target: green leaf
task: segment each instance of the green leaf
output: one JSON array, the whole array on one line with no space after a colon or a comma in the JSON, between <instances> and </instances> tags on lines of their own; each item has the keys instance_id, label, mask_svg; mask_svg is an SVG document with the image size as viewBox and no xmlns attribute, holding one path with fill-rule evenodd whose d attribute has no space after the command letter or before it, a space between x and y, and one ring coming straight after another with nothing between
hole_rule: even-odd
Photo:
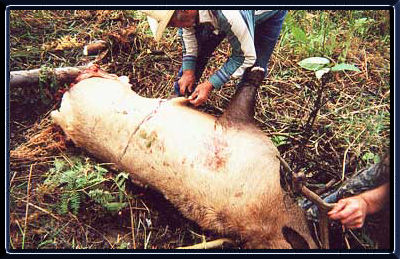
<instances>
[{"instance_id":1,"label":"green leaf","mask_svg":"<svg viewBox=\"0 0 400 259\"><path fill-rule=\"evenodd\" d=\"M55 159L53 163L55 171L57 171L57 172L62 170L64 168L65 164L65 162L64 161L59 159Z\"/></svg>"},{"instance_id":2,"label":"green leaf","mask_svg":"<svg viewBox=\"0 0 400 259\"><path fill-rule=\"evenodd\" d=\"M40 243L37 248L39 249L40 248L43 246L47 245L48 244L55 246L53 245L57 244L53 241L55 240L50 239L48 240L46 240Z\"/></svg>"},{"instance_id":3,"label":"green leaf","mask_svg":"<svg viewBox=\"0 0 400 259\"><path fill-rule=\"evenodd\" d=\"M371 152L369 152L365 153L362 157L362 161L363 160L367 162L371 160L375 163L378 163L380 159L379 156Z\"/></svg>"},{"instance_id":4,"label":"green leaf","mask_svg":"<svg viewBox=\"0 0 400 259\"><path fill-rule=\"evenodd\" d=\"M360 18L354 21L354 26L357 28L361 27L368 23L369 22L373 22L374 20L375 19L370 19L363 17L365 18Z\"/></svg>"},{"instance_id":5,"label":"green leaf","mask_svg":"<svg viewBox=\"0 0 400 259\"><path fill-rule=\"evenodd\" d=\"M123 172L121 172L115 177L116 181L120 181L122 179L128 179L129 177L129 173Z\"/></svg>"},{"instance_id":6,"label":"green leaf","mask_svg":"<svg viewBox=\"0 0 400 259\"><path fill-rule=\"evenodd\" d=\"M300 41L304 43L307 42L307 36L305 32L300 28L299 27L296 27L292 28L292 33L295 39L295 40Z\"/></svg>"},{"instance_id":7,"label":"green leaf","mask_svg":"<svg viewBox=\"0 0 400 259\"><path fill-rule=\"evenodd\" d=\"M81 200L80 194L77 192L72 192L70 196L70 207L74 215L77 215L79 211Z\"/></svg>"},{"instance_id":8,"label":"green leaf","mask_svg":"<svg viewBox=\"0 0 400 259\"><path fill-rule=\"evenodd\" d=\"M126 180L128 179L129 175L128 173L122 172L118 174L115 178L115 180L114 180L117 185L119 189L124 189L124 187L123 187Z\"/></svg>"},{"instance_id":9,"label":"green leaf","mask_svg":"<svg viewBox=\"0 0 400 259\"><path fill-rule=\"evenodd\" d=\"M273 136L271 140L272 140L276 147L283 145L287 143L287 137L283 136Z\"/></svg>"},{"instance_id":10,"label":"green leaf","mask_svg":"<svg viewBox=\"0 0 400 259\"><path fill-rule=\"evenodd\" d=\"M114 198L112 194L110 192L99 189L95 189L88 192L89 197L102 206L105 207L107 203L111 202Z\"/></svg>"},{"instance_id":11,"label":"green leaf","mask_svg":"<svg viewBox=\"0 0 400 259\"><path fill-rule=\"evenodd\" d=\"M302 68L313 71L317 71L325 67L330 63L329 59L321 57L312 57L304 59L298 63Z\"/></svg>"},{"instance_id":12,"label":"green leaf","mask_svg":"<svg viewBox=\"0 0 400 259\"><path fill-rule=\"evenodd\" d=\"M108 170L104 168L99 165L95 165L94 167L98 173L102 176L104 176L104 174L108 172Z\"/></svg>"},{"instance_id":13,"label":"green leaf","mask_svg":"<svg viewBox=\"0 0 400 259\"><path fill-rule=\"evenodd\" d=\"M129 243L127 243L123 241L122 242L118 247L118 249L127 249L129 247Z\"/></svg>"},{"instance_id":14,"label":"green leaf","mask_svg":"<svg viewBox=\"0 0 400 259\"><path fill-rule=\"evenodd\" d=\"M127 206L129 204L126 202L112 202L105 204L105 207L110 211L118 211Z\"/></svg>"},{"instance_id":15,"label":"green leaf","mask_svg":"<svg viewBox=\"0 0 400 259\"><path fill-rule=\"evenodd\" d=\"M63 193L60 198L60 201L58 209L58 213L62 215L68 213L69 198L69 194L67 193Z\"/></svg>"},{"instance_id":16,"label":"green leaf","mask_svg":"<svg viewBox=\"0 0 400 259\"><path fill-rule=\"evenodd\" d=\"M352 71L361 72L360 69L359 69L354 65L343 63L341 63L336 65L331 68L331 71L341 71L348 70Z\"/></svg>"}]
</instances>

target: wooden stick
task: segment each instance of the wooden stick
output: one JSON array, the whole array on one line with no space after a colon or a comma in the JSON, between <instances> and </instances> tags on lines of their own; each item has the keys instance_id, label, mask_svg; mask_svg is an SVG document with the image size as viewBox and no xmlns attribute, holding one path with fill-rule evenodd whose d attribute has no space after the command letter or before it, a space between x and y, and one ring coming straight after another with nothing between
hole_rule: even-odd
<instances>
[{"instance_id":1,"label":"wooden stick","mask_svg":"<svg viewBox=\"0 0 400 259\"><path fill-rule=\"evenodd\" d=\"M43 208L36 205L28 201L21 198L17 198L15 199L20 200L29 204L30 207L33 207L49 215L55 219L59 221L62 220L56 216L52 213Z\"/></svg>"},{"instance_id":2,"label":"wooden stick","mask_svg":"<svg viewBox=\"0 0 400 259\"><path fill-rule=\"evenodd\" d=\"M28 182L27 189L27 200L26 204L25 217L23 233L22 248L23 249L24 249L25 239L28 222L27 219L28 219L29 203L30 195L31 177L34 164L31 164L30 167Z\"/></svg>"},{"instance_id":3,"label":"wooden stick","mask_svg":"<svg viewBox=\"0 0 400 259\"><path fill-rule=\"evenodd\" d=\"M319 225L320 231L321 247L323 249L329 249L329 239L328 218L326 214L328 210L322 209L320 209L319 216Z\"/></svg>"},{"instance_id":4,"label":"wooden stick","mask_svg":"<svg viewBox=\"0 0 400 259\"><path fill-rule=\"evenodd\" d=\"M132 240L133 248L136 249L136 243L135 239L136 241L134 230L135 230L134 226L135 226L134 222L133 209L131 202L131 199L128 198L128 200L130 211L130 215L131 231L131 236ZM125 190L124 192L126 193ZM125 196L128 197L130 196Z\"/></svg>"},{"instance_id":5,"label":"wooden stick","mask_svg":"<svg viewBox=\"0 0 400 259\"><path fill-rule=\"evenodd\" d=\"M211 249L215 248L220 247L225 243L235 244L234 243L232 240L225 238L221 238L223 239L219 239L207 242L204 242L190 246L184 247L179 247L175 249Z\"/></svg>"}]
</instances>

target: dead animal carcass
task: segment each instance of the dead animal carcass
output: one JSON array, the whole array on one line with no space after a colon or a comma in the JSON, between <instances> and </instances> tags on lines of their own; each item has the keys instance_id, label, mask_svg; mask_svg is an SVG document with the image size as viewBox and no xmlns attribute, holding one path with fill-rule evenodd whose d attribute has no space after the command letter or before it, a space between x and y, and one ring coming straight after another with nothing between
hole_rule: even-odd
<instances>
[{"instance_id":1,"label":"dead animal carcass","mask_svg":"<svg viewBox=\"0 0 400 259\"><path fill-rule=\"evenodd\" d=\"M53 119L76 145L82 147L105 162L111 162L121 169L131 174L133 178L151 186L163 194L183 215L199 224L202 228L211 230L241 241L242 247L251 249L260 248L280 249L295 248L316 248L302 211L285 194L280 185L280 162L276 156L279 153L269 138L253 124L254 106L254 98L257 90L255 81L249 80L239 88L224 115L219 118L206 114L188 106L186 98L160 99L143 98L131 90L131 85L120 80L116 77L104 74L93 77L87 76L64 94L60 109L51 113Z\"/></svg>"}]
</instances>

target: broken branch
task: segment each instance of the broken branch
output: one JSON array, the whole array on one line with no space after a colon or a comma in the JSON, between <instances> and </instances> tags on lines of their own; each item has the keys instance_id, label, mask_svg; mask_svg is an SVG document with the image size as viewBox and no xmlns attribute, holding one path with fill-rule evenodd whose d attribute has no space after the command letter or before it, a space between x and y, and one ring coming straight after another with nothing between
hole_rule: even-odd
<instances>
[{"instance_id":1,"label":"broken branch","mask_svg":"<svg viewBox=\"0 0 400 259\"><path fill-rule=\"evenodd\" d=\"M225 238L221 238L223 239L219 239L207 242L204 242L190 246L183 247L179 247L176 249L211 249L219 247L223 247L221 246L225 243L235 244L234 243L232 240Z\"/></svg>"},{"instance_id":2,"label":"broken branch","mask_svg":"<svg viewBox=\"0 0 400 259\"><path fill-rule=\"evenodd\" d=\"M44 69L40 68L40 69L13 71L10 72L10 88L21 87L30 87L39 85L40 80L40 76ZM49 74L53 75L55 79L57 84L67 84L72 83L82 70L88 68L88 66L78 66L76 67L65 67L61 68L47 69Z\"/></svg>"}]
</instances>

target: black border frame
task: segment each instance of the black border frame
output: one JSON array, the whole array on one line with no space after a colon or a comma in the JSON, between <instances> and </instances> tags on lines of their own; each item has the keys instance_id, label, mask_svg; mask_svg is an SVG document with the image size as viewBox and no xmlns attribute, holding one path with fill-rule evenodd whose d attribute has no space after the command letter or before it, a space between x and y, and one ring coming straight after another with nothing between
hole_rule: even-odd
<instances>
[{"instance_id":1,"label":"black border frame","mask_svg":"<svg viewBox=\"0 0 400 259\"><path fill-rule=\"evenodd\" d=\"M9 244L9 221L8 217L9 183L8 179L9 165L9 88L9 42L8 38L10 10L25 9L119 9L198 9L206 7L210 9L215 9L221 7L225 9L248 9L265 8L265 5L247 3L242 5L227 5L219 0L214 0L212 5L207 6L202 5L180 5L179 1L166 1L159 3L144 5L126 5L126 1L112 0L113 5L109 5L109 2L103 0L95 1L90 1L92 5L86 3L88 0L70 0L68 5L56 5L53 3L58 1L41 1L40 5L28 3L19 4L20 1L8 1L7 5L3 5L5 8L5 45L6 49L5 62L5 144L6 153L5 166L5 208L6 212L5 233L6 243L5 252L8 255L17 255L38 254L42 255L57 254L78 254L82 255L93 254L128 254L141 255L145 254L149 255L164 254L217 254L242 255L246 254L276 256L288 256L292 255L301 256L316 256L320 255L337 256L353 256L359 254L364 256L395 257L399 257L399 234L397 232L395 215L399 212L399 201L396 197L396 187L398 184L396 162L399 156L396 152L396 126L399 119L396 104L398 83L396 80L398 72L396 70L395 61L397 61L397 53L396 48L399 36L396 31L400 24L398 15L400 11L400 2L383 0L378 3L368 3L368 1L357 0L353 1L324 1L324 5L314 4L308 0L307 5L300 5L298 2L283 0L277 5L278 0L268 1L272 4L266 6L270 8L288 9L292 10L327 9L331 10L340 9L390 10L391 18L391 59L390 63L391 75L391 112L390 116L391 120L391 168L392 172L391 179L391 195L394 199L391 200L393 211L391 217L391 223L393 227L391 235L392 239L391 244L392 249L388 250L308 250L304 251L298 250L222 250L210 250L206 251L202 250L191 250L190 252L183 250L111 250L107 249L103 250L74 250L70 249L54 250L8 250Z\"/></svg>"}]
</instances>

